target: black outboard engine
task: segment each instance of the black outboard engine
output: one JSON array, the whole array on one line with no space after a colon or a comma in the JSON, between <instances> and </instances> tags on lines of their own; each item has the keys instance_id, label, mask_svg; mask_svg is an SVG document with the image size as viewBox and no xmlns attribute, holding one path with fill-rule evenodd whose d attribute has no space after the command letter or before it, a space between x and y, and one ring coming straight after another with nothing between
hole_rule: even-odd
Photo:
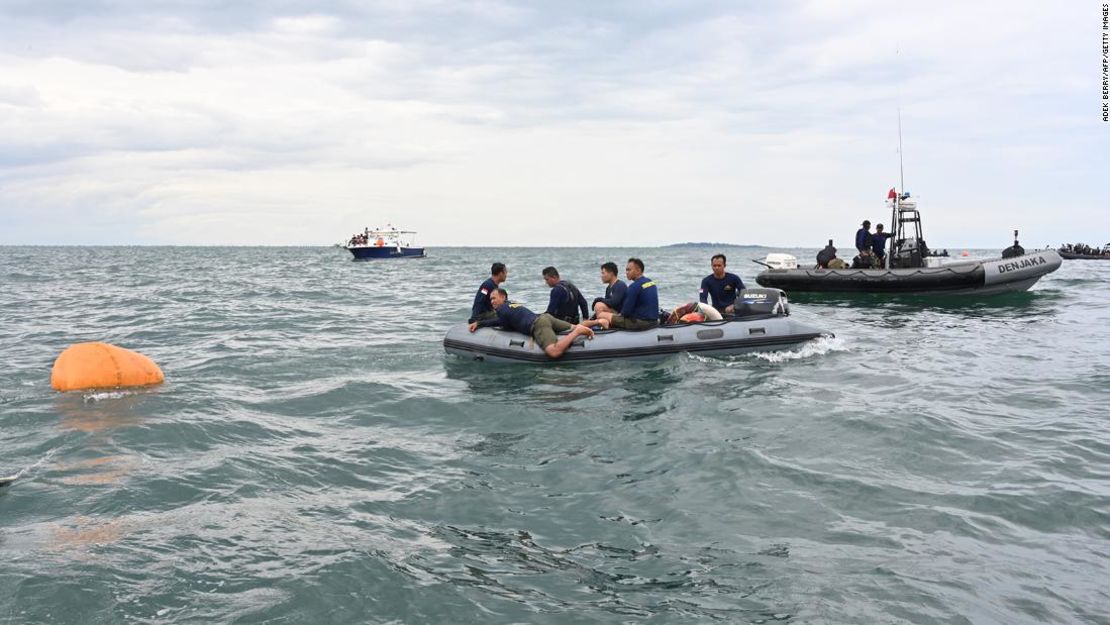
<instances>
[{"instance_id":1,"label":"black outboard engine","mask_svg":"<svg viewBox=\"0 0 1110 625\"><path fill-rule=\"evenodd\" d=\"M786 294L781 289L759 288L747 288L741 290L734 303L734 318L740 318L758 316L764 317L769 316L782 316L789 315L789 306Z\"/></svg>"}]
</instances>

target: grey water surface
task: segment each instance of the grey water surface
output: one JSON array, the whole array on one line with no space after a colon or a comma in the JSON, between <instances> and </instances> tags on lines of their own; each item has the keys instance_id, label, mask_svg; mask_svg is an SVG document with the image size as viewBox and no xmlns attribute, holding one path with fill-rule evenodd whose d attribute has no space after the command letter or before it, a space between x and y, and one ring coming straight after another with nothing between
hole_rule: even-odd
<instances>
[{"instance_id":1,"label":"grey water surface","mask_svg":"<svg viewBox=\"0 0 1110 625\"><path fill-rule=\"evenodd\" d=\"M426 260L353 262L337 248L2 247L0 262L0 477L19 476L0 490L0 623L1110 623L1110 262L1069 261L1027 293L982 299L795 298L793 314L837 335L785 353L717 359L680 355L661 362L539 366L469 363L443 354L445 329L466 318L475 289L496 259L508 263L510 297L542 310L547 299L539 271L552 263L591 297L601 292L596 269L602 261L643 257L666 306L693 299L713 249L432 248ZM150 355L166 372L166 384L148 389L55 393L48 384L53 359L72 342L108 341ZM731 268L751 285L764 249L727 248ZM816 250L795 250L806 263Z\"/></svg>"}]
</instances>

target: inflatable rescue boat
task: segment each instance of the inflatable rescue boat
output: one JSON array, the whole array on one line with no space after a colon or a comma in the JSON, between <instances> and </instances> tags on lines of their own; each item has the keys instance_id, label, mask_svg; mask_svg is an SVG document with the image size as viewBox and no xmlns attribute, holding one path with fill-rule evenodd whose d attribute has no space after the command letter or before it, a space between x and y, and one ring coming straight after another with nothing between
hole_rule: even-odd
<instances>
[{"instance_id":1,"label":"inflatable rescue boat","mask_svg":"<svg viewBox=\"0 0 1110 625\"><path fill-rule=\"evenodd\" d=\"M768 268L757 275L756 280L761 286L780 289L790 292L873 293L920 295L990 295L1011 292L1026 291L1042 277L1058 269L1062 262L1060 255L1052 250L1044 250L1017 257L967 261L912 268L876 269Z\"/></svg>"},{"instance_id":2,"label":"inflatable rescue boat","mask_svg":"<svg viewBox=\"0 0 1110 625\"><path fill-rule=\"evenodd\" d=\"M550 359L531 337L501 328L481 328L471 334L466 323L451 327L444 339L444 347L447 353L476 361L545 363L564 362L592 362L622 359L635 360L656 360L681 352L718 356L787 349L829 334L789 317L789 306L785 294L776 289L748 289L741 291L736 301L737 315L720 320L674 325L663 325L644 331L598 330L592 340L580 336L560 359Z\"/></svg>"},{"instance_id":3,"label":"inflatable rescue boat","mask_svg":"<svg viewBox=\"0 0 1110 625\"><path fill-rule=\"evenodd\" d=\"M1063 260L1056 251L1048 250L1026 253L1017 240L1018 230L1014 231L1014 245L1004 250L1000 258L946 262L932 256L923 236L920 213L916 201L907 193L898 194L892 187L888 196L893 227L888 242L888 268L799 268L793 255L770 254L765 262L755 261L768 268L756 276L756 282L762 286L794 292L865 293L917 295L990 295L1027 290L1041 278L1059 268ZM831 239L828 248L835 253Z\"/></svg>"}]
</instances>

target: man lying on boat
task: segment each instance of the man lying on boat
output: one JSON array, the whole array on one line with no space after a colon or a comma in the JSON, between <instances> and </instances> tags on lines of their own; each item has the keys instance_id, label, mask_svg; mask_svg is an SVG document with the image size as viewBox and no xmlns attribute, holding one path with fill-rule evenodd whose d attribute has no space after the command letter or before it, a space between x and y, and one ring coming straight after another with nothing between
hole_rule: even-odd
<instances>
[{"instance_id":1,"label":"man lying on boat","mask_svg":"<svg viewBox=\"0 0 1110 625\"><path fill-rule=\"evenodd\" d=\"M545 312L537 315L522 305L509 302L504 288L496 288L489 296L496 314L496 318L477 321L469 323L469 331L473 332L482 327L502 326L533 338L549 358L558 359L563 355L579 335L584 335L591 339L595 333L590 328L580 324L573 324L560 320ZM557 337L557 333L570 330L565 336Z\"/></svg>"}]
</instances>

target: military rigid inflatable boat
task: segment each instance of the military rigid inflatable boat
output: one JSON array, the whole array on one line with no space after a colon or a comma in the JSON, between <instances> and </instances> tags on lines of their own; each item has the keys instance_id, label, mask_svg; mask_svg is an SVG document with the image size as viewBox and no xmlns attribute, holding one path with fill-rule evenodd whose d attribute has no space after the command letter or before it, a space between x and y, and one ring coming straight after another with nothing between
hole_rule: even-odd
<instances>
[{"instance_id":1,"label":"military rigid inflatable boat","mask_svg":"<svg viewBox=\"0 0 1110 625\"><path fill-rule=\"evenodd\" d=\"M460 324L451 328L443 339L446 352L477 361L546 363L553 362L591 362L621 359L636 360L656 360L681 352L718 356L786 349L829 334L790 318L786 295L775 289L748 289L741 292L737 300L737 315L723 320L674 325L664 325L645 331L598 330L592 340L580 336L561 358L554 360L548 357L532 338L513 331L497 328L480 328L474 333L469 332L467 324Z\"/></svg>"},{"instance_id":2,"label":"military rigid inflatable boat","mask_svg":"<svg viewBox=\"0 0 1110 625\"><path fill-rule=\"evenodd\" d=\"M888 196L893 228L888 239L887 268L799 268L793 256L778 254L768 255L768 262L761 262L767 269L756 276L758 285L793 292L864 293L920 295L989 295L1027 290L1043 276L1059 268L1063 260L1056 251L1048 250L1026 253L1017 240L1018 230L1014 231L1014 245L1003 251L1002 257L985 260L971 260L945 263L932 256L923 236L920 213L915 199L908 193L897 194L892 187ZM771 263L773 257L780 262Z\"/></svg>"},{"instance_id":3,"label":"military rigid inflatable boat","mask_svg":"<svg viewBox=\"0 0 1110 625\"><path fill-rule=\"evenodd\" d=\"M1079 259L1086 260L1110 260L1110 244L1107 244L1103 249L1093 248L1088 248L1088 251L1077 251L1074 249L1067 249L1063 248L1057 250L1062 259L1071 260Z\"/></svg>"},{"instance_id":4,"label":"military rigid inflatable boat","mask_svg":"<svg viewBox=\"0 0 1110 625\"><path fill-rule=\"evenodd\" d=\"M755 279L761 286L780 289L790 292L871 293L926 295L930 294L989 295L1027 290L1043 276L1058 269L1062 262L1060 255L1051 249L1016 257L958 262L929 267L882 269L822 269L818 268L768 269L758 274Z\"/></svg>"}]
</instances>

